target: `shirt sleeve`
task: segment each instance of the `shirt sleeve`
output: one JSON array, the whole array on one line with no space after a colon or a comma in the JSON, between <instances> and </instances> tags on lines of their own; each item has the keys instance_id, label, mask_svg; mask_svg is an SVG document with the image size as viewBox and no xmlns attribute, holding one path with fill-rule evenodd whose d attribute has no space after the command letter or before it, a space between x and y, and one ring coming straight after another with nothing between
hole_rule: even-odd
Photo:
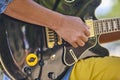
<instances>
[{"instance_id":1,"label":"shirt sleeve","mask_svg":"<svg viewBox=\"0 0 120 80\"><path fill-rule=\"evenodd\" d=\"M9 3L13 1L11 0L0 0L0 14L4 12Z\"/></svg>"}]
</instances>

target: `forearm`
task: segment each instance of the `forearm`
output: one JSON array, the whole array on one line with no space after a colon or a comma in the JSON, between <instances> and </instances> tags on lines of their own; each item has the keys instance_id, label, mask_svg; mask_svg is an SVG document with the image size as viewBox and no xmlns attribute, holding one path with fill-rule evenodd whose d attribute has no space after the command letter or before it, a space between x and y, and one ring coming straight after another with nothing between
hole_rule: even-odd
<instances>
[{"instance_id":1,"label":"forearm","mask_svg":"<svg viewBox=\"0 0 120 80\"><path fill-rule=\"evenodd\" d=\"M120 40L120 31L118 32L117 32L106 34L100 36L99 41L101 43L105 43L114 41L119 40Z\"/></svg>"},{"instance_id":2,"label":"forearm","mask_svg":"<svg viewBox=\"0 0 120 80\"><path fill-rule=\"evenodd\" d=\"M9 16L13 17L20 20L35 24L44 26L52 29L60 36L66 41L72 45L73 47L84 46L86 41L88 41L88 37L90 36L90 33L88 29L88 26L85 25L82 20L78 17L63 15L61 14L48 9L41 6L32 0L12 0L14 1L10 4L9 5L4 13Z\"/></svg>"},{"instance_id":3,"label":"forearm","mask_svg":"<svg viewBox=\"0 0 120 80\"><path fill-rule=\"evenodd\" d=\"M54 26L56 23L54 22L57 22L57 25L59 24L61 19L63 15L48 9L41 6L32 0L12 0L14 1L10 4L8 6L5 12L3 12L7 15L23 21L39 25L45 26L49 28L53 29L57 26Z\"/></svg>"}]
</instances>

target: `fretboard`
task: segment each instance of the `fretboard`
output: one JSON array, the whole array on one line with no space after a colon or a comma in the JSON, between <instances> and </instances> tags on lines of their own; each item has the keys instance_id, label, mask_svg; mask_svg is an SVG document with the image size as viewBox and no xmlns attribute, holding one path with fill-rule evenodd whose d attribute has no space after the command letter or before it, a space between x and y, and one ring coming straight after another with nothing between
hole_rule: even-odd
<instances>
[{"instance_id":1,"label":"fretboard","mask_svg":"<svg viewBox=\"0 0 120 80\"><path fill-rule=\"evenodd\" d=\"M113 32L120 31L120 18L114 18L112 19L108 19L98 20L94 20L93 24L94 32L95 35L104 34Z\"/></svg>"}]
</instances>

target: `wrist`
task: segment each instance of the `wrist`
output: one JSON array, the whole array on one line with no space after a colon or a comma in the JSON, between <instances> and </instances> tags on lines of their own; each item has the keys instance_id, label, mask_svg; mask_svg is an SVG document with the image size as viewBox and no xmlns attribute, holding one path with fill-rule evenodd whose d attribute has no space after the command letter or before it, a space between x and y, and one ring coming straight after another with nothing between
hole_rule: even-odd
<instances>
[{"instance_id":1,"label":"wrist","mask_svg":"<svg viewBox=\"0 0 120 80\"><path fill-rule=\"evenodd\" d=\"M63 21L65 16L63 14L57 13L56 14L53 19L50 25L51 25L51 29L55 31L59 29L59 27L63 26L62 25L62 21Z\"/></svg>"}]
</instances>

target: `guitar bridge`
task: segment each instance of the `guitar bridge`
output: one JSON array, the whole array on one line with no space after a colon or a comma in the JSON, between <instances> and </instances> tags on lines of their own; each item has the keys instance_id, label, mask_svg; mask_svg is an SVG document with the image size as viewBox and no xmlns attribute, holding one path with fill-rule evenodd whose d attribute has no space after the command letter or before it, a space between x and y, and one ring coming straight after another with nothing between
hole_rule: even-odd
<instances>
[{"instance_id":1,"label":"guitar bridge","mask_svg":"<svg viewBox=\"0 0 120 80\"><path fill-rule=\"evenodd\" d=\"M46 33L47 45L48 48L52 48L56 45L61 45L62 43L62 38L55 33L54 31L48 28L45 28Z\"/></svg>"}]
</instances>

